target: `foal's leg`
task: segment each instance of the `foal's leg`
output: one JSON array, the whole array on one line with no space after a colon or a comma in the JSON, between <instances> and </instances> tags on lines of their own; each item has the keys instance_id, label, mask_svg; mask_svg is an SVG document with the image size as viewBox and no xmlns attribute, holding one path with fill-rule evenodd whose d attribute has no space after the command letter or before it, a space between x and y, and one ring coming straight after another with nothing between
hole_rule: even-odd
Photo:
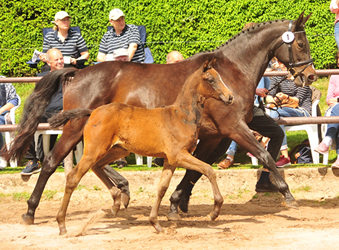
<instances>
[{"instance_id":1,"label":"foal's leg","mask_svg":"<svg viewBox=\"0 0 339 250\"><path fill-rule=\"evenodd\" d=\"M78 185L81 179L85 174L92 166L99 165L98 162L105 157L107 153L107 149L109 149L110 145L110 141L108 140L101 141L98 143L92 143L93 139L89 138L89 139L85 141L85 145L84 154L81 159L78 165L67 175L65 192L63 197L62 204L60 208L56 218L59 225L60 235L67 233L65 223L65 219L66 213L72 193ZM106 180L105 184L108 184L109 180L107 183L108 178L106 176ZM118 199L120 203L120 197L116 199ZM93 133L94 137L97 135ZM100 174L104 174L103 172Z\"/></svg>"},{"instance_id":2,"label":"foal's leg","mask_svg":"<svg viewBox=\"0 0 339 250\"><path fill-rule=\"evenodd\" d=\"M176 167L169 165L167 160L165 160L163 170L161 176L161 178L158 185L156 199L152 208L151 211L149 219L154 228L159 232L163 232L163 228L160 225L157 218L160 205L161 202L168 188L172 177Z\"/></svg>"},{"instance_id":3,"label":"foal's leg","mask_svg":"<svg viewBox=\"0 0 339 250\"><path fill-rule=\"evenodd\" d=\"M59 210L56 218L59 226L59 234L62 235L67 233L66 227L65 224L65 219L66 213L72 193L78 185L81 179L90 168L92 164L92 160L88 157L84 155L83 156L78 165L67 175L66 182L65 192L63 197L61 206Z\"/></svg>"},{"instance_id":4,"label":"foal's leg","mask_svg":"<svg viewBox=\"0 0 339 250\"><path fill-rule=\"evenodd\" d=\"M173 159L177 164L177 165L187 169L188 170L192 170L197 171L201 173L207 177L211 183L214 197L214 207L213 211L208 215L211 220L215 220L218 216L220 212L221 207L223 203L223 198L218 187L218 185L216 179L216 175L214 171L210 165L196 158L187 152L182 152L173 157L174 158L169 157L169 161L172 162L171 159Z\"/></svg>"},{"instance_id":5,"label":"foal's leg","mask_svg":"<svg viewBox=\"0 0 339 250\"><path fill-rule=\"evenodd\" d=\"M170 199L171 204L170 207L170 211L168 215L168 220L179 220L178 207L179 206L181 211L187 213L188 209L188 205L191 193L192 190L195 184L200 178L202 174L199 172L190 170L186 170L185 175L173 193ZM225 153L231 141L229 138L225 138L220 141L220 139L216 140L201 140L199 143L197 148L194 153L195 157L209 164L213 164L217 160Z\"/></svg>"}]
</instances>

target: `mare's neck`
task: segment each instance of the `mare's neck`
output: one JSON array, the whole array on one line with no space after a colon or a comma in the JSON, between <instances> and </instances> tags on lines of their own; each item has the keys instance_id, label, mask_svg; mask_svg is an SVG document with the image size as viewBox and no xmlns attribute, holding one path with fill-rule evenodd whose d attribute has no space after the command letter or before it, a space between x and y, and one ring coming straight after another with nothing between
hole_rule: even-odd
<instances>
[{"instance_id":1,"label":"mare's neck","mask_svg":"<svg viewBox=\"0 0 339 250\"><path fill-rule=\"evenodd\" d=\"M243 80L251 81L255 84L258 84L270 61L274 55L275 51L281 44L281 37L284 32L287 31L289 21L283 21L278 21L268 22L241 32L237 35L216 51L221 51L230 61L234 63L237 68L248 78Z\"/></svg>"}]
</instances>

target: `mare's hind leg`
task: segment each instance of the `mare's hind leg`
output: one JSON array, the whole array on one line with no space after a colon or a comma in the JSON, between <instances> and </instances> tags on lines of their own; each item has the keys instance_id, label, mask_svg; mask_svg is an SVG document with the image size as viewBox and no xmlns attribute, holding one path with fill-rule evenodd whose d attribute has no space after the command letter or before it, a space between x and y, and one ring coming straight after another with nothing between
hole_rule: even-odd
<instances>
[{"instance_id":1,"label":"mare's hind leg","mask_svg":"<svg viewBox=\"0 0 339 250\"><path fill-rule=\"evenodd\" d=\"M129 197L130 196L126 197L126 193L122 193L122 191L118 188L112 184L112 183L105 173L103 166L108 163L126 156L130 153L124 149L120 147L113 147L108 153L108 154L92 167L93 172L95 173L106 186L110 192L112 196L113 200L112 212L115 216L119 211L121 202L122 200L126 208L129 202Z\"/></svg>"},{"instance_id":2,"label":"mare's hind leg","mask_svg":"<svg viewBox=\"0 0 339 250\"><path fill-rule=\"evenodd\" d=\"M159 232L163 232L163 228L160 225L157 218L160 205L161 202L169 186L170 181L173 175L174 171L176 167L169 165L167 160L165 160L163 170L161 176L161 178L158 185L157 191L157 195L149 217L150 222L155 229Z\"/></svg>"},{"instance_id":3,"label":"mare's hind leg","mask_svg":"<svg viewBox=\"0 0 339 250\"><path fill-rule=\"evenodd\" d=\"M75 146L81 139L82 135L82 128L81 130L82 124L80 120L72 123L72 129L67 123L64 127L62 136L51 151L45 158L42 165L42 169L37 182L33 191L28 201L27 200L28 208L27 213L22 215L22 218L25 223L29 225L34 223L34 217L37 206L38 207L41 197L42 193L49 178L55 171L58 165L68 154Z\"/></svg>"},{"instance_id":4,"label":"mare's hind leg","mask_svg":"<svg viewBox=\"0 0 339 250\"><path fill-rule=\"evenodd\" d=\"M186 153L182 152L172 157L169 156L169 160L170 164L173 160L176 164L177 165L187 169L197 171L201 173L207 177L211 183L214 197L214 207L213 211L209 214L209 218L214 221L219 215L221 207L223 203L223 198L218 187L218 185L216 179L216 175L214 171L210 165L196 158L187 152Z\"/></svg>"},{"instance_id":5,"label":"mare's hind leg","mask_svg":"<svg viewBox=\"0 0 339 250\"><path fill-rule=\"evenodd\" d=\"M105 165L103 169L105 174L121 191L121 200L126 209L129 205L130 197L129 182L121 175L118 172L108 165ZM112 162L117 159L112 160L107 163Z\"/></svg>"}]
</instances>

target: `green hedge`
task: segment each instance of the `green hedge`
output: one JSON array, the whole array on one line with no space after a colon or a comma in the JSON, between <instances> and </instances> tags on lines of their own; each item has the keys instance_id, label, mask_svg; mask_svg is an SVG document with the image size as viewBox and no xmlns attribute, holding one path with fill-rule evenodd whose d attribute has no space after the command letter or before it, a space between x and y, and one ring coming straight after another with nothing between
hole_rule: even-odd
<instances>
[{"instance_id":1,"label":"green hedge","mask_svg":"<svg viewBox=\"0 0 339 250\"><path fill-rule=\"evenodd\" d=\"M35 49L42 50L42 27L52 27L51 23L56 12L65 9L72 17L72 25L79 25L90 51L90 61L95 61L101 38L106 31L109 24L108 19L109 11L116 7L121 8L126 13L126 22L138 25L145 25L148 33L147 46L151 48L156 63L165 63L166 54L172 50L180 50L184 56L188 57L198 52L215 48L240 31L246 22L261 22L278 19L296 19L303 10L306 14L313 13L311 18L308 22L306 30L311 47L312 54L317 69L332 68L336 66L334 55L336 48L333 32L334 15L329 10L329 1L321 0L254 0L231 0L227 1L219 0L194 0L190 1L180 0L134 0L128 1L90 0L60 0L56 1L26 0L1 0L0 27L0 58L1 74L8 76L30 76L35 75L36 71L29 68L25 62L30 59Z\"/></svg>"}]
</instances>

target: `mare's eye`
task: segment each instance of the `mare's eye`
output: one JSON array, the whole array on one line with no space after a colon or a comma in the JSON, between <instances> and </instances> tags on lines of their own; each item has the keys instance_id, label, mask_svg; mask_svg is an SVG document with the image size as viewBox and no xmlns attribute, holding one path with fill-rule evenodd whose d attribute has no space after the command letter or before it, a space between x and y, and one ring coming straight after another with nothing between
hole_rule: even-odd
<instances>
[{"instance_id":1,"label":"mare's eye","mask_svg":"<svg viewBox=\"0 0 339 250\"><path fill-rule=\"evenodd\" d=\"M304 46L304 44L302 43L298 43L298 47L303 48Z\"/></svg>"}]
</instances>

